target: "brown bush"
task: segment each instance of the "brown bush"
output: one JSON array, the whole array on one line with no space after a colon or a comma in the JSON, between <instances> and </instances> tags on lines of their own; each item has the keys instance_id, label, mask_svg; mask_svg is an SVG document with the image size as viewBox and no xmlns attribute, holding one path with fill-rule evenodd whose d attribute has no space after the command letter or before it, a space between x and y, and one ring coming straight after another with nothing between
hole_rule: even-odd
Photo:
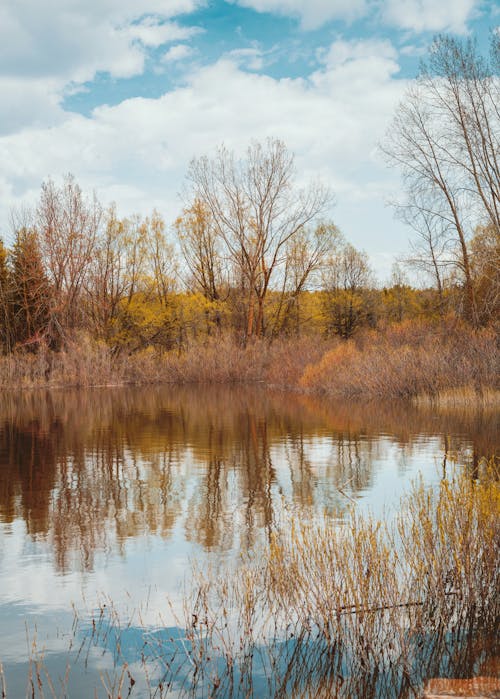
<instances>
[{"instance_id":1,"label":"brown bush","mask_svg":"<svg viewBox=\"0 0 500 699\"><path fill-rule=\"evenodd\" d=\"M305 370L299 382L304 389L347 397L394 397L407 398L422 395L435 396L460 389L471 389L475 395L499 388L499 367L497 339L491 330L476 332L464 327L436 327L419 323L406 323L388 328L385 332L368 333L357 342L350 341L326 353L319 362L310 364Z\"/></svg>"}]
</instances>

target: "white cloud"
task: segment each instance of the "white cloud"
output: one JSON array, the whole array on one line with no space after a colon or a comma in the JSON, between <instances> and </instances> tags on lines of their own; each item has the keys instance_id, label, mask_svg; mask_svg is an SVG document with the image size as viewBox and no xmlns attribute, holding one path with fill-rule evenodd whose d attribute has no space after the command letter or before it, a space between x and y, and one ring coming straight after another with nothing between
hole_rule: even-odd
<instances>
[{"instance_id":1,"label":"white cloud","mask_svg":"<svg viewBox=\"0 0 500 699\"><path fill-rule=\"evenodd\" d=\"M0 75L0 135L11 132L18 131L29 125L38 127L43 126L54 126L65 120L64 112L59 107L60 98L57 93L61 83L54 79L42 81L31 78L20 79L4 78Z\"/></svg>"},{"instance_id":2,"label":"white cloud","mask_svg":"<svg viewBox=\"0 0 500 699\"><path fill-rule=\"evenodd\" d=\"M231 51L228 55L229 58L239 65L243 66L250 70L261 71L265 64L265 54L258 48L251 47L249 48L244 48Z\"/></svg>"},{"instance_id":3,"label":"white cloud","mask_svg":"<svg viewBox=\"0 0 500 699\"><path fill-rule=\"evenodd\" d=\"M426 32L449 31L459 33L466 33L468 21L476 15L481 4L480 0L311 0L226 0L260 12L273 13L298 19L305 30L315 29L332 20L344 20L349 22L356 19L369 16L373 10L378 9L378 16L386 23L401 29L406 29L415 32Z\"/></svg>"},{"instance_id":4,"label":"white cloud","mask_svg":"<svg viewBox=\"0 0 500 699\"><path fill-rule=\"evenodd\" d=\"M192 48L185 44L178 44L169 48L167 52L162 56L161 61L164 63L169 63L178 61L183 60L191 55L193 52Z\"/></svg>"},{"instance_id":5,"label":"white cloud","mask_svg":"<svg viewBox=\"0 0 500 699\"><path fill-rule=\"evenodd\" d=\"M186 83L157 99L133 98L116 105L96 108L90 118L66 113L63 121L50 128L34 127L0 138L0 160L3 164L0 180L0 220L7 221L9 206L37 198L40 181L48 175L57 177L71 170L84 188L96 188L104 203L115 200L122 216L138 211L146 215L155 206L172 222L181 207L177 194L181 189L191 156L211 152L222 142L232 149L243 150L251 138L280 137L297 156L298 175L302 182L319 175L337 191L338 207L331 213L354 244L371 251L405 242L390 238L389 213L382 215L385 224L377 236L374 211L381 212L388 185L388 173L374 155L377 140L382 136L403 88L403 81L393 79L398 68L395 51L389 42L349 42L337 41L322 55L323 65L306 79L277 79L241 70L234 57L229 56L212 65L198 69L187 76Z\"/></svg>"},{"instance_id":6,"label":"white cloud","mask_svg":"<svg viewBox=\"0 0 500 699\"><path fill-rule=\"evenodd\" d=\"M66 81L82 82L91 79L97 71L105 71L116 77L127 77L142 71L143 53L137 45L138 41L150 48L165 42L186 38L193 30L168 21L181 13L194 10L204 0L144 0L139 4L134 0L51 0L41 3L35 0L4 0L0 8L0 71L4 76L45 77L58 77Z\"/></svg>"},{"instance_id":7,"label":"white cloud","mask_svg":"<svg viewBox=\"0 0 500 699\"><path fill-rule=\"evenodd\" d=\"M381 14L384 21L397 27L417 32L430 31L430 32L449 31L457 33L465 33L467 29L467 23L475 14L480 3L476 0L432 0L385 0L381 5Z\"/></svg>"},{"instance_id":8,"label":"white cloud","mask_svg":"<svg viewBox=\"0 0 500 699\"><path fill-rule=\"evenodd\" d=\"M128 26L126 32L130 38L138 40L146 47L157 47L169 42L176 41L185 40L203 31L198 27L185 27L173 22L161 22L158 18L148 17L137 23Z\"/></svg>"},{"instance_id":9,"label":"white cloud","mask_svg":"<svg viewBox=\"0 0 500 699\"><path fill-rule=\"evenodd\" d=\"M367 10L367 0L232 0L244 7L248 7L260 12L276 13L282 15L298 18L303 29L308 30L314 29L331 20L340 19L350 21L364 15Z\"/></svg>"},{"instance_id":10,"label":"white cloud","mask_svg":"<svg viewBox=\"0 0 500 699\"><path fill-rule=\"evenodd\" d=\"M202 30L196 27L183 26L172 19L180 14L189 12L203 4L205 0L144 0L139 4L134 0L48 0L41 3L36 0L2 0L0 7L0 134L30 124L58 123L65 117L59 105L67 91L93 79L98 72L108 73L115 78L128 78L143 73L147 51L169 42L185 40Z\"/></svg>"}]
</instances>

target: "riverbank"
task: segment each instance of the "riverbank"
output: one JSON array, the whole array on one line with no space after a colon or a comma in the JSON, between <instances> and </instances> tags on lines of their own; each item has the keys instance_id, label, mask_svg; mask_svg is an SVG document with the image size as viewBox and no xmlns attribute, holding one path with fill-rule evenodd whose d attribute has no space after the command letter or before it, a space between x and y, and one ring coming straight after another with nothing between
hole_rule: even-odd
<instances>
[{"instance_id":1,"label":"riverbank","mask_svg":"<svg viewBox=\"0 0 500 699\"><path fill-rule=\"evenodd\" d=\"M495 405L500 403L500 356L497 336L493 330L473 331L465 326L409 323L389 327L381 331L368 331L349 341L313 336L273 340L255 340L244 347L226 334L175 350L160 352L151 349L133 354L117 353L108 346L83 335L67 343L66 348L58 353L41 348L37 353L19 351L0 359L0 389L17 389L76 387L111 385L140 385L170 383L262 383L271 386L340 398L376 399L409 399L446 405L480 404Z\"/></svg>"}]
</instances>

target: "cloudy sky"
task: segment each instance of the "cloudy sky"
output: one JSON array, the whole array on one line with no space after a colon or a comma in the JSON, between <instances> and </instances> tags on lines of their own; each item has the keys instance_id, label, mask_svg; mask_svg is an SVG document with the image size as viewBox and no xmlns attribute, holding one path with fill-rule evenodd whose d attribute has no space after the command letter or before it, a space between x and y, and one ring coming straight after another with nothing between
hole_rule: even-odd
<instances>
[{"instance_id":1,"label":"cloudy sky","mask_svg":"<svg viewBox=\"0 0 500 699\"><path fill-rule=\"evenodd\" d=\"M9 242L9 213L12 208L36 203L42 181L49 176L58 183L65 173L72 172L84 190L95 190L103 203L116 202L120 215L147 214L156 206L170 223L182 209L180 195L189 161L194 155L209 154L222 142L242 153L250 139L280 137L295 154L299 180L321 177L336 193L336 204L330 215L353 244L367 251L381 280L388 277L393 257L406 249L410 231L394 219L386 203L398 193L399 174L386 168L376 146L389 125L394 109L435 32L477 36L481 45L488 43L488 32L500 23L500 12L495 0L182 0L0 0L0 235Z\"/></svg>"}]
</instances>

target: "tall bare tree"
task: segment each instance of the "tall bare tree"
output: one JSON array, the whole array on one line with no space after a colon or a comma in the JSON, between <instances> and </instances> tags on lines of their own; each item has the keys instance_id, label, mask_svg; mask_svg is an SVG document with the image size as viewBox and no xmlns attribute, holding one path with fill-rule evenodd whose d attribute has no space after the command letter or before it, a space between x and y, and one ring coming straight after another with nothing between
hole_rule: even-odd
<instances>
[{"instance_id":1,"label":"tall bare tree","mask_svg":"<svg viewBox=\"0 0 500 699\"><path fill-rule=\"evenodd\" d=\"M66 175L62 186L58 187L50 180L43 183L35 220L40 239L44 261L53 286L55 303L54 313L63 329L72 329L80 324L82 311L81 296L86 278L94 259L102 215L102 208L95 196L85 197L72 175Z\"/></svg>"},{"instance_id":2,"label":"tall bare tree","mask_svg":"<svg viewBox=\"0 0 500 699\"><path fill-rule=\"evenodd\" d=\"M265 144L254 142L248 147L245 160L237 160L232 152L221 146L212 159L204 156L191 161L188 177L192 183L194 195L209 209L217 234L221 237L234 270L241 275L241 287L246 296L246 337L264 334L264 303L276 271L285 262L287 245L306 226L323 212L332 199L329 191L318 183L302 190L295 186L294 157L280 140L268 139Z\"/></svg>"},{"instance_id":3,"label":"tall bare tree","mask_svg":"<svg viewBox=\"0 0 500 699\"><path fill-rule=\"evenodd\" d=\"M321 284L321 274L334 250L341 240L341 235L337 227L332 223L323 222L312 228L303 228L287 243L284 266L281 274L282 282L279 301L273 324L273 333L290 330L293 315L295 319L295 332L299 333L300 317L300 303L301 293L308 288Z\"/></svg>"},{"instance_id":4,"label":"tall bare tree","mask_svg":"<svg viewBox=\"0 0 500 699\"><path fill-rule=\"evenodd\" d=\"M150 290L156 297L164 308L169 304L171 295L175 288L177 280L177 263L173 246L167 239L164 220L157 211L153 211L152 215L144 220L142 226L146 260L151 279Z\"/></svg>"},{"instance_id":5,"label":"tall bare tree","mask_svg":"<svg viewBox=\"0 0 500 699\"><path fill-rule=\"evenodd\" d=\"M85 281L85 292L86 308L89 322L94 334L99 338L110 342L117 329L117 323L123 301L130 299L135 289L136 277L134 263L135 228L127 218L122 220L117 217L115 207L111 206L105 214L105 224L96 245L91 265Z\"/></svg>"},{"instance_id":6,"label":"tall bare tree","mask_svg":"<svg viewBox=\"0 0 500 699\"><path fill-rule=\"evenodd\" d=\"M479 322L476 294L471 263L469 241L477 225L491 226L500 236L500 79L499 70L500 36L493 34L489 61L479 54L473 40L462 41L446 36L438 36L433 43L427 62L423 64L418 79L408 90L399 107L383 147L391 162L401 168L409 201L400 203L402 207L417 208L425 217L424 234L429 241L436 240L436 231L452 231L457 252L457 266L462 273L465 295L465 315L476 326ZM430 238L428 224L432 225Z\"/></svg>"}]
</instances>

